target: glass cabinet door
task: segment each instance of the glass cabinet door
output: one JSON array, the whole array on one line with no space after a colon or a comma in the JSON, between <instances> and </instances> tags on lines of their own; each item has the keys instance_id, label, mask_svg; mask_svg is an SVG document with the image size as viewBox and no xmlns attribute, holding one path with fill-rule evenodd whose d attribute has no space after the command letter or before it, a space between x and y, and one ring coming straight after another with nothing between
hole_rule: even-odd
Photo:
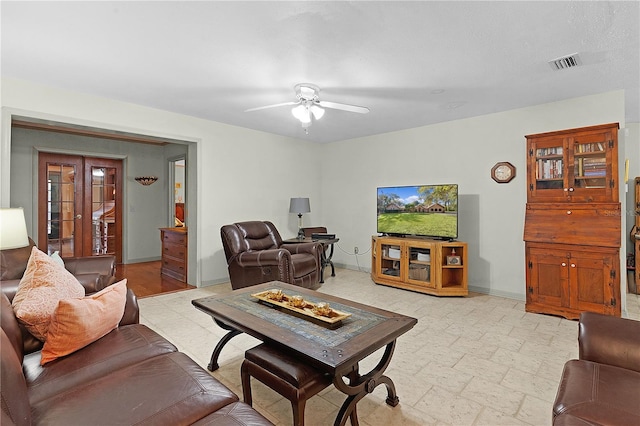
<instances>
[{"instance_id":1,"label":"glass cabinet door","mask_svg":"<svg viewBox=\"0 0 640 426\"><path fill-rule=\"evenodd\" d=\"M400 244L381 244L378 254L381 254L380 259L380 272L386 277L390 279L396 279L400 281L402 279L401 274L402 270L401 265L401 250L402 248Z\"/></svg>"},{"instance_id":2,"label":"glass cabinet door","mask_svg":"<svg viewBox=\"0 0 640 426\"><path fill-rule=\"evenodd\" d=\"M567 188L566 155L564 140L561 136L556 138L552 138L537 140L531 143L529 151L530 161L529 165L530 179L529 194L530 201L533 199L549 201L564 201L567 195L565 189Z\"/></svg>"},{"instance_id":3,"label":"glass cabinet door","mask_svg":"<svg viewBox=\"0 0 640 426\"><path fill-rule=\"evenodd\" d=\"M571 172L569 186L573 201L583 201L587 202L602 201L617 201L617 195L612 193L616 187L615 178L611 172L612 157L614 153L614 144L608 131L577 136L569 141L571 148Z\"/></svg>"},{"instance_id":4,"label":"glass cabinet door","mask_svg":"<svg viewBox=\"0 0 640 426\"><path fill-rule=\"evenodd\" d=\"M434 287L434 282L432 278L431 257L432 251L430 246L421 246L423 245L413 246L409 245L408 250L409 257L408 266L408 281L414 284L430 287Z\"/></svg>"},{"instance_id":5,"label":"glass cabinet door","mask_svg":"<svg viewBox=\"0 0 640 426\"><path fill-rule=\"evenodd\" d=\"M573 186L576 188L604 188L606 185L606 177L607 173L606 166L606 149L603 142L595 143L574 143L573 160Z\"/></svg>"},{"instance_id":6,"label":"glass cabinet door","mask_svg":"<svg viewBox=\"0 0 640 426\"><path fill-rule=\"evenodd\" d=\"M564 189L565 170L564 149L561 138L560 140L537 144L535 151L535 173L536 189L540 190L551 189Z\"/></svg>"}]
</instances>

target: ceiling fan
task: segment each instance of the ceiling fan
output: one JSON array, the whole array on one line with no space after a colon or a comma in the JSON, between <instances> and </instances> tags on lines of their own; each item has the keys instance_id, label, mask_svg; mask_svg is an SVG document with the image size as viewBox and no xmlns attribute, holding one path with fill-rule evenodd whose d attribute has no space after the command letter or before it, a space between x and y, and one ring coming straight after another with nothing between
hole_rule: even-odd
<instances>
[{"instance_id":1,"label":"ceiling fan","mask_svg":"<svg viewBox=\"0 0 640 426\"><path fill-rule=\"evenodd\" d=\"M293 116L299 120L305 130L312 125L312 119L319 120L324 114L324 108L336 109L351 112L363 114L368 113L369 109L365 107L340 103L325 101L320 101L319 96L320 90L318 86L308 83L300 83L294 87L296 95L297 101L286 102L248 109L244 112L250 112L265 109L284 106L298 105L292 109Z\"/></svg>"}]
</instances>

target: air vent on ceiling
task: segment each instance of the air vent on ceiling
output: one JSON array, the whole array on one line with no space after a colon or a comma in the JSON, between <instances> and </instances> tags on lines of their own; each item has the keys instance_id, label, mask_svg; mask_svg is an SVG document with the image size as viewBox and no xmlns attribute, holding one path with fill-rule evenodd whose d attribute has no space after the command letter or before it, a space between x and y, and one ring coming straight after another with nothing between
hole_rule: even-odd
<instances>
[{"instance_id":1,"label":"air vent on ceiling","mask_svg":"<svg viewBox=\"0 0 640 426\"><path fill-rule=\"evenodd\" d=\"M552 60L548 62L553 70L560 70L575 67L582 65L582 62L578 54L579 53L575 53L570 55L565 56Z\"/></svg>"}]
</instances>

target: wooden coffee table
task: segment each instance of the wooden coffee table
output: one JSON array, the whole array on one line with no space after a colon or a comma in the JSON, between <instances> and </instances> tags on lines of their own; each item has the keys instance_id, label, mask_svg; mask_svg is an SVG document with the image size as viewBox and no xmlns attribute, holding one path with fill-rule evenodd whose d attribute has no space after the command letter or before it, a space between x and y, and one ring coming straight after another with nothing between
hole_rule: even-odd
<instances>
[{"instance_id":1,"label":"wooden coffee table","mask_svg":"<svg viewBox=\"0 0 640 426\"><path fill-rule=\"evenodd\" d=\"M333 383L336 388L347 395L334 424L342 426L355 410L357 402L382 383L387 387L387 405L396 406L399 402L393 381L383 374L392 358L397 338L415 326L417 319L312 290L280 282L271 282L233 291L220 297L214 296L193 300L192 305L211 316L218 325L229 331L217 344L212 354L209 370L213 371L218 368L218 358L222 349L230 339L243 332L276 347L288 351L334 377ZM335 329L292 314L285 309L265 305L250 295L270 289L280 289L289 296L299 295L311 303L328 302L333 309L352 314ZM359 362L384 346L385 351L378 363L370 372L362 375L359 371ZM346 383L343 377L349 378Z\"/></svg>"}]
</instances>

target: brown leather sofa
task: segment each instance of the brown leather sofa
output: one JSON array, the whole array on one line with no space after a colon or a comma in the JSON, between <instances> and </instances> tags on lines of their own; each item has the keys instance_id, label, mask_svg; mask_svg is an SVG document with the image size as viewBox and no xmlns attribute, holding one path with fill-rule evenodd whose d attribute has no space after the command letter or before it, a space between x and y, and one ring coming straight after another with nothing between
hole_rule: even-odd
<instances>
[{"instance_id":1,"label":"brown leather sofa","mask_svg":"<svg viewBox=\"0 0 640 426\"><path fill-rule=\"evenodd\" d=\"M40 365L42 343L27 331L16 319L11 304L19 282L14 276L24 272L28 258L21 257L21 248L0 252L3 271L0 299L0 388L2 404L0 425L87 425L91 424L112 425L270 425L271 423L248 405L240 401L236 395L168 341L147 327L140 324L137 300L132 291L128 290L125 311L118 328L82 349L44 365ZM85 287L86 293L90 294L113 282L114 260L107 257L65 259L65 264Z\"/></svg>"},{"instance_id":2,"label":"brown leather sofa","mask_svg":"<svg viewBox=\"0 0 640 426\"><path fill-rule=\"evenodd\" d=\"M553 426L585 425L640 425L640 322L632 320L592 313L585 312L580 315L579 326L579 359L566 362L553 408Z\"/></svg>"},{"instance_id":3,"label":"brown leather sofa","mask_svg":"<svg viewBox=\"0 0 640 426\"><path fill-rule=\"evenodd\" d=\"M280 281L300 286L305 288L316 289L320 287L321 250L322 246L318 243L283 244L282 238L273 224L268 221L249 221L226 225L221 228L221 235L229 272L232 288L237 289L271 281Z\"/></svg>"},{"instance_id":4,"label":"brown leather sofa","mask_svg":"<svg viewBox=\"0 0 640 426\"><path fill-rule=\"evenodd\" d=\"M25 346L25 341L36 340L33 336L23 336L26 330L21 327L13 313L10 300L4 290L0 297L1 339L0 346L1 358L0 369L2 408L0 420L1 425L87 425L92 424L117 425L183 425L187 424L208 425L270 425L271 423L248 405L239 401L237 396L186 355L177 351L175 346L147 327L138 323L137 301L132 291L128 290L125 313L119 327L93 343L71 354L41 366L39 348Z\"/></svg>"}]
</instances>

